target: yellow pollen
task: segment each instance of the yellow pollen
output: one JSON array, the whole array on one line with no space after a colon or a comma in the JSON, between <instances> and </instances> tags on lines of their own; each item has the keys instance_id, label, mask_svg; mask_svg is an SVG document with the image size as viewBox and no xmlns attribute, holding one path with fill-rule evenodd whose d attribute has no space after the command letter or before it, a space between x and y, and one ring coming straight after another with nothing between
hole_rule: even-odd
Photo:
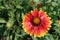
<instances>
[{"instance_id":1,"label":"yellow pollen","mask_svg":"<svg viewBox=\"0 0 60 40\"><path fill-rule=\"evenodd\" d=\"M33 23L38 24L40 23L40 19L38 18L34 18L33 21Z\"/></svg>"}]
</instances>

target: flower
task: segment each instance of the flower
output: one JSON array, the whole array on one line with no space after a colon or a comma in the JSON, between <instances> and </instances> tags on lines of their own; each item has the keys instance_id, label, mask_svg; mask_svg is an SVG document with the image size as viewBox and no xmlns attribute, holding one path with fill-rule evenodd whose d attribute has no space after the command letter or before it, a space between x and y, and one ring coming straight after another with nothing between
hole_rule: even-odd
<instances>
[{"instance_id":1,"label":"flower","mask_svg":"<svg viewBox=\"0 0 60 40\"><path fill-rule=\"evenodd\" d=\"M58 23L60 26L60 20L59 18Z\"/></svg>"},{"instance_id":2,"label":"flower","mask_svg":"<svg viewBox=\"0 0 60 40\"><path fill-rule=\"evenodd\" d=\"M7 28L11 28L12 27L12 23L11 22L7 22L6 26Z\"/></svg>"},{"instance_id":3,"label":"flower","mask_svg":"<svg viewBox=\"0 0 60 40\"><path fill-rule=\"evenodd\" d=\"M32 1L31 0L30 5L34 5L34 2Z\"/></svg>"},{"instance_id":4,"label":"flower","mask_svg":"<svg viewBox=\"0 0 60 40\"><path fill-rule=\"evenodd\" d=\"M41 5L39 4L37 4L38 9Z\"/></svg>"},{"instance_id":5,"label":"flower","mask_svg":"<svg viewBox=\"0 0 60 40\"><path fill-rule=\"evenodd\" d=\"M50 19L52 18L48 17L48 15L46 14L47 13L40 10L34 9L34 10L28 13L24 16L22 24L24 25L22 26L24 30L27 34L30 34L30 36L39 37L43 37L45 34L46 36L46 34L50 28L52 26L50 26L52 22Z\"/></svg>"}]
</instances>

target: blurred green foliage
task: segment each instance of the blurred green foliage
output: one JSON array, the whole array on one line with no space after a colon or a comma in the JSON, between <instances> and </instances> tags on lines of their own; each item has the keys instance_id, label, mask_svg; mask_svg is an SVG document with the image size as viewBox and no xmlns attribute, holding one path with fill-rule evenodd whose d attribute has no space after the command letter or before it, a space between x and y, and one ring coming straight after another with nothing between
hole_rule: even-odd
<instances>
[{"instance_id":1,"label":"blurred green foliage","mask_svg":"<svg viewBox=\"0 0 60 40\"><path fill-rule=\"evenodd\" d=\"M58 21L60 18L60 0L33 0L34 2L33 6L32 4L31 6L30 3L32 0L0 0L0 40L60 40L60 24L59 26ZM38 8L39 10L42 10L47 12L47 13L51 18L51 19L53 22L51 26L52 26L47 35L43 37L39 38L35 38L32 36L30 36L23 31L22 26L22 21L23 17L25 14L25 13L29 12L35 8ZM40 4L41 6L39 8L37 6L37 4Z\"/></svg>"}]
</instances>

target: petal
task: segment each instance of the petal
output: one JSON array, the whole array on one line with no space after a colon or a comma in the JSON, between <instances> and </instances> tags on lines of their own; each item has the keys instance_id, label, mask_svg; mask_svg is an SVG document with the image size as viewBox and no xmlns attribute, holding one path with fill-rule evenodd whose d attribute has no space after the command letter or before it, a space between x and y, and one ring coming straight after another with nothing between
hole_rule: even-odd
<instances>
[{"instance_id":1,"label":"petal","mask_svg":"<svg viewBox=\"0 0 60 40\"><path fill-rule=\"evenodd\" d=\"M41 29L43 28L39 27L39 36L37 37L41 37Z\"/></svg>"},{"instance_id":2,"label":"petal","mask_svg":"<svg viewBox=\"0 0 60 40\"><path fill-rule=\"evenodd\" d=\"M41 31L42 29L45 33L47 29L45 26L40 27L42 28Z\"/></svg>"},{"instance_id":3,"label":"petal","mask_svg":"<svg viewBox=\"0 0 60 40\"><path fill-rule=\"evenodd\" d=\"M34 37L37 37L37 30L35 30L34 33Z\"/></svg>"},{"instance_id":4,"label":"petal","mask_svg":"<svg viewBox=\"0 0 60 40\"><path fill-rule=\"evenodd\" d=\"M38 31L36 27L34 33L34 37L38 37L37 36Z\"/></svg>"},{"instance_id":5,"label":"petal","mask_svg":"<svg viewBox=\"0 0 60 40\"><path fill-rule=\"evenodd\" d=\"M50 24L50 19L48 17L44 17L41 21L41 25L49 26L51 23Z\"/></svg>"},{"instance_id":6,"label":"petal","mask_svg":"<svg viewBox=\"0 0 60 40\"><path fill-rule=\"evenodd\" d=\"M45 30L40 30L41 34L40 32L40 36L44 36L45 33L47 33L43 31Z\"/></svg>"},{"instance_id":7,"label":"petal","mask_svg":"<svg viewBox=\"0 0 60 40\"><path fill-rule=\"evenodd\" d=\"M32 24L29 22L24 22L23 25L24 26L27 28L32 27Z\"/></svg>"},{"instance_id":8,"label":"petal","mask_svg":"<svg viewBox=\"0 0 60 40\"><path fill-rule=\"evenodd\" d=\"M30 34L31 34L31 33L33 29L33 27L31 27L27 29L27 33Z\"/></svg>"},{"instance_id":9,"label":"petal","mask_svg":"<svg viewBox=\"0 0 60 40\"><path fill-rule=\"evenodd\" d=\"M38 17L42 18L41 17L47 16L46 12L44 12L40 10L38 13Z\"/></svg>"},{"instance_id":10,"label":"petal","mask_svg":"<svg viewBox=\"0 0 60 40\"><path fill-rule=\"evenodd\" d=\"M44 28L46 27L39 26L39 30L38 37L44 36L47 30L47 29Z\"/></svg>"},{"instance_id":11,"label":"petal","mask_svg":"<svg viewBox=\"0 0 60 40\"><path fill-rule=\"evenodd\" d=\"M30 21L31 21L32 17L33 18L31 14L28 14L24 16L23 21L23 22Z\"/></svg>"},{"instance_id":12,"label":"petal","mask_svg":"<svg viewBox=\"0 0 60 40\"><path fill-rule=\"evenodd\" d=\"M38 30L37 37L40 37L40 30L38 26L37 32Z\"/></svg>"},{"instance_id":13,"label":"petal","mask_svg":"<svg viewBox=\"0 0 60 40\"><path fill-rule=\"evenodd\" d=\"M39 16L38 15L38 10L37 9L33 11L31 11L31 14L35 17Z\"/></svg>"},{"instance_id":14,"label":"petal","mask_svg":"<svg viewBox=\"0 0 60 40\"><path fill-rule=\"evenodd\" d=\"M31 37L34 33L35 29L33 29L30 34Z\"/></svg>"},{"instance_id":15,"label":"petal","mask_svg":"<svg viewBox=\"0 0 60 40\"><path fill-rule=\"evenodd\" d=\"M25 22L23 23L24 27L23 27L28 34L32 31L33 27L30 22Z\"/></svg>"}]
</instances>

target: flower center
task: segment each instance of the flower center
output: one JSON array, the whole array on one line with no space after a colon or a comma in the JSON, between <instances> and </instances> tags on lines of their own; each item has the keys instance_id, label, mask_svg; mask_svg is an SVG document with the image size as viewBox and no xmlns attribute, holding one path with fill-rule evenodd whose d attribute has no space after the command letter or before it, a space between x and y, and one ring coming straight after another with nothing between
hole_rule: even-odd
<instances>
[{"instance_id":1,"label":"flower center","mask_svg":"<svg viewBox=\"0 0 60 40\"><path fill-rule=\"evenodd\" d=\"M40 19L38 18L34 18L33 21L34 24L39 24L40 23Z\"/></svg>"}]
</instances>

